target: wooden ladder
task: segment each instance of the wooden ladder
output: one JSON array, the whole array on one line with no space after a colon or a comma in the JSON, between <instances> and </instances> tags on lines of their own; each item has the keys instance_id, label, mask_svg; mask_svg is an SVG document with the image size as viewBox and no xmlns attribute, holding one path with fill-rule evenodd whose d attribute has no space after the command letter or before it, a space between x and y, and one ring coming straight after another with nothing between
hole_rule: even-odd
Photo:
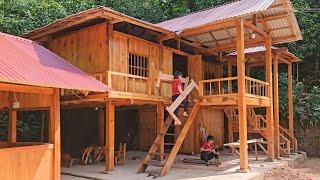
<instances>
[{"instance_id":1,"label":"wooden ladder","mask_svg":"<svg viewBox=\"0 0 320 180\"><path fill-rule=\"evenodd\" d=\"M200 107L200 102L196 102L195 106L193 108L191 113L185 123L169 155L164 164L163 168L161 169L160 176L164 176L167 175L168 171L170 168L182 144L197 114ZM161 144L161 142L169 127L173 120L173 119L169 117L165 122L165 126L156 138L151 147L148 153L145 157L142 162L139 166L137 173L144 173L147 168L152 160L152 156L155 155L158 148Z\"/></svg>"},{"instance_id":2,"label":"wooden ladder","mask_svg":"<svg viewBox=\"0 0 320 180\"><path fill-rule=\"evenodd\" d=\"M182 94L180 94L176 100L169 106L165 108L168 112L171 117L176 121L179 121L178 117L174 114L174 112L179 106L182 102L193 89L196 88L198 91L199 89L198 85L194 82L195 81L191 79L190 82L184 90Z\"/></svg>"}]
</instances>

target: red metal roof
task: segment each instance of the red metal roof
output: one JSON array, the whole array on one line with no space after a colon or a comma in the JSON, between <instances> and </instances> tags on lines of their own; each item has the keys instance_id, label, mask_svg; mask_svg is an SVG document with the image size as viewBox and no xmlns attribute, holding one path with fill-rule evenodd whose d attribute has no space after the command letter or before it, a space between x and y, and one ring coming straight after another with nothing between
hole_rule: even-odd
<instances>
[{"instance_id":1,"label":"red metal roof","mask_svg":"<svg viewBox=\"0 0 320 180\"><path fill-rule=\"evenodd\" d=\"M249 14L262 11L267 10L275 0L242 0L220 6L205 10L194 13L184 16L173 19L159 23L158 26L178 33L178 34L185 30L198 27L204 25L218 21Z\"/></svg>"},{"instance_id":2,"label":"red metal roof","mask_svg":"<svg viewBox=\"0 0 320 180\"><path fill-rule=\"evenodd\" d=\"M108 92L112 90L104 84L95 79L76 67L61 58L52 52L38 44L32 41L0 32L0 82L4 82L11 83L56 88L69 89L100 92Z\"/></svg>"}]
</instances>

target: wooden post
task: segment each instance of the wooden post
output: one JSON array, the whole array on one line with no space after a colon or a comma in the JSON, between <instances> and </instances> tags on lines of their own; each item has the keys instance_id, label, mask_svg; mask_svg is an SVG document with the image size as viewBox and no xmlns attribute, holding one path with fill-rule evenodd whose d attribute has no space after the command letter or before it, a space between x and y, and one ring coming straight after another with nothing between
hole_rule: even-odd
<instances>
[{"instance_id":1,"label":"wooden post","mask_svg":"<svg viewBox=\"0 0 320 180\"><path fill-rule=\"evenodd\" d=\"M115 107L112 103L111 101L107 101L106 104L106 123L105 121L106 129L105 127L106 134L105 141L106 146L105 151L105 160L106 158L105 165L106 171L112 171L114 168L114 152L115 126Z\"/></svg>"},{"instance_id":2,"label":"wooden post","mask_svg":"<svg viewBox=\"0 0 320 180\"><path fill-rule=\"evenodd\" d=\"M158 103L157 108L157 136L159 136L162 131L163 133L164 123L164 105L161 101L161 103ZM160 161L164 159L163 153L164 155L164 135L161 141L158 149L158 153L160 153L158 157L158 161L159 159Z\"/></svg>"},{"instance_id":3,"label":"wooden post","mask_svg":"<svg viewBox=\"0 0 320 180\"><path fill-rule=\"evenodd\" d=\"M232 66L231 62L228 61L228 77L232 77ZM232 92L232 81L229 80L228 83L228 93L231 94Z\"/></svg>"},{"instance_id":4,"label":"wooden post","mask_svg":"<svg viewBox=\"0 0 320 180\"><path fill-rule=\"evenodd\" d=\"M8 142L10 143L14 143L16 142L17 132L17 110L16 112L13 108L14 97L14 93L12 92L10 92L9 96L9 100L8 117Z\"/></svg>"},{"instance_id":5,"label":"wooden post","mask_svg":"<svg viewBox=\"0 0 320 180\"><path fill-rule=\"evenodd\" d=\"M104 136L105 132L104 134L105 125L104 127L105 114L104 110L100 109L98 109L98 128L97 126L98 130L98 142L99 146L103 146L105 141L104 140Z\"/></svg>"},{"instance_id":6,"label":"wooden post","mask_svg":"<svg viewBox=\"0 0 320 180\"><path fill-rule=\"evenodd\" d=\"M289 120L289 132L293 137L294 135L294 122L293 105L293 97L292 86L293 88L292 81L292 63L289 63L288 66L288 109L289 113L288 111L289 118L288 116Z\"/></svg>"},{"instance_id":7,"label":"wooden post","mask_svg":"<svg viewBox=\"0 0 320 180\"><path fill-rule=\"evenodd\" d=\"M238 108L239 128L240 150L240 171L246 172L248 168L248 157L247 136L247 113L246 109L245 88L245 69L244 38L244 28L243 19L239 19L237 23L236 32L237 30L237 63L238 85Z\"/></svg>"},{"instance_id":8,"label":"wooden post","mask_svg":"<svg viewBox=\"0 0 320 180\"><path fill-rule=\"evenodd\" d=\"M279 158L280 156L280 146L279 123L279 101L278 76L278 57L279 56L275 55L274 60L274 96L273 95L274 103L274 132L275 140L274 138L275 144L275 158Z\"/></svg>"},{"instance_id":9,"label":"wooden post","mask_svg":"<svg viewBox=\"0 0 320 180\"><path fill-rule=\"evenodd\" d=\"M274 131L273 124L274 126L273 119L273 103L272 98L273 100L272 91L272 48L271 50L272 41L270 37L266 39L266 63L265 72L266 82L269 83L268 92L268 97L269 97L271 102L270 106L266 107L267 127L268 145L267 144L268 150L268 159L271 161L275 160L274 159Z\"/></svg>"},{"instance_id":10,"label":"wooden post","mask_svg":"<svg viewBox=\"0 0 320 180\"><path fill-rule=\"evenodd\" d=\"M53 144L54 145L53 160L53 179L55 180L59 180L60 178L60 164L61 158L60 149L61 151L60 144L60 94L59 96L60 90L58 89L54 89L53 92L52 99L51 97L50 114L49 133L49 142Z\"/></svg>"}]
</instances>

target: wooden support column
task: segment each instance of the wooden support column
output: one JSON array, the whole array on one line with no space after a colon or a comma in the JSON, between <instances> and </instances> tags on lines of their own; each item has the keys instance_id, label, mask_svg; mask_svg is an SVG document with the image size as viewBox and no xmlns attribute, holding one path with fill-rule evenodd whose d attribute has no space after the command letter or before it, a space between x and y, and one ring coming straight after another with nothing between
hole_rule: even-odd
<instances>
[{"instance_id":1,"label":"wooden support column","mask_svg":"<svg viewBox=\"0 0 320 180\"><path fill-rule=\"evenodd\" d=\"M13 109L14 95L13 91L12 93L11 91L9 94L9 100L8 117L8 142L10 143L14 143L16 142L17 132L17 111Z\"/></svg>"},{"instance_id":2,"label":"wooden support column","mask_svg":"<svg viewBox=\"0 0 320 180\"><path fill-rule=\"evenodd\" d=\"M280 156L280 144L279 127L279 91L278 86L279 88L278 81L278 57L279 56L275 55L274 60L274 70L273 68L274 74L274 93L273 97L274 103L274 132L275 140L274 138L275 146L275 158L279 158Z\"/></svg>"},{"instance_id":3,"label":"wooden support column","mask_svg":"<svg viewBox=\"0 0 320 180\"><path fill-rule=\"evenodd\" d=\"M271 102L270 106L266 107L267 127L268 145L267 144L268 150L268 159L271 161L275 160L274 159L274 131L273 124L274 126L273 119L273 103L272 98L273 100L272 85L272 48L271 50L272 41L270 37L269 36L266 40L266 63L265 72L266 82L269 83L268 93L268 97L269 97Z\"/></svg>"},{"instance_id":4,"label":"wooden support column","mask_svg":"<svg viewBox=\"0 0 320 180\"><path fill-rule=\"evenodd\" d=\"M105 119L105 111L101 109L98 109L98 128L97 126L98 130L98 142L99 146L103 146L105 141L104 138L105 138L104 135L105 134L104 131L105 127L104 123Z\"/></svg>"},{"instance_id":5,"label":"wooden support column","mask_svg":"<svg viewBox=\"0 0 320 180\"><path fill-rule=\"evenodd\" d=\"M105 163L105 167L106 171L112 171L114 168L114 151L115 133L115 107L112 103L112 101L107 101L106 104L106 120L105 125L106 125L105 129L106 133L105 141L106 146L105 151L105 159L106 159Z\"/></svg>"},{"instance_id":6,"label":"wooden support column","mask_svg":"<svg viewBox=\"0 0 320 180\"><path fill-rule=\"evenodd\" d=\"M228 139L229 143L233 142L233 126L232 122L233 123L231 118L232 117L228 118ZM228 77L232 77L232 65L228 60L228 65L227 63L228 69ZM228 93L232 93L232 81L228 81ZM231 151L231 148L230 149Z\"/></svg>"},{"instance_id":7,"label":"wooden support column","mask_svg":"<svg viewBox=\"0 0 320 180\"><path fill-rule=\"evenodd\" d=\"M288 66L288 109L289 113L288 111L289 118L288 116L289 122L289 132L293 137L294 135L294 122L293 105L293 93L292 88L293 90L293 85L292 80L293 82L292 75L292 63L289 63Z\"/></svg>"},{"instance_id":8,"label":"wooden support column","mask_svg":"<svg viewBox=\"0 0 320 180\"><path fill-rule=\"evenodd\" d=\"M239 128L240 150L240 171L246 172L248 168L248 156L247 135L247 113L246 109L245 88L245 59L244 48L245 50L244 43L244 28L243 19L239 19L237 23L236 29L237 33L237 63L238 85L238 108Z\"/></svg>"},{"instance_id":9,"label":"wooden support column","mask_svg":"<svg viewBox=\"0 0 320 180\"><path fill-rule=\"evenodd\" d=\"M161 103L158 103L157 108L157 136L159 136L162 130L163 133L164 125L164 105L161 101ZM162 160L164 159L164 135L163 138L162 138L158 149L158 153L160 153L157 159L161 161Z\"/></svg>"},{"instance_id":10,"label":"wooden support column","mask_svg":"<svg viewBox=\"0 0 320 180\"><path fill-rule=\"evenodd\" d=\"M53 144L54 145L53 160L53 179L55 180L59 180L60 178L60 168L61 162L60 164L61 158L61 154L60 131L60 90L58 89L54 89L53 92L52 99L51 97L50 113L49 132L49 142Z\"/></svg>"}]
</instances>

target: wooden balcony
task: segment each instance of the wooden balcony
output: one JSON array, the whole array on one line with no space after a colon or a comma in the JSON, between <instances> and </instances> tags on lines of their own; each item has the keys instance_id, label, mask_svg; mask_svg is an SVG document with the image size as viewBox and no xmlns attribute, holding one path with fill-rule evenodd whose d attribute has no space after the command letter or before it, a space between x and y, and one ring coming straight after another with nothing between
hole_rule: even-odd
<instances>
[{"instance_id":1,"label":"wooden balcony","mask_svg":"<svg viewBox=\"0 0 320 180\"><path fill-rule=\"evenodd\" d=\"M203 105L232 106L236 106L238 101L238 77L230 77L226 78L212 79L199 81L199 89L200 89L199 93L203 100ZM270 106L270 99L268 96L269 83L249 77L245 77L245 88L246 92L245 96L246 102L248 106L257 106L255 107L262 106L260 107Z\"/></svg>"}]
</instances>

